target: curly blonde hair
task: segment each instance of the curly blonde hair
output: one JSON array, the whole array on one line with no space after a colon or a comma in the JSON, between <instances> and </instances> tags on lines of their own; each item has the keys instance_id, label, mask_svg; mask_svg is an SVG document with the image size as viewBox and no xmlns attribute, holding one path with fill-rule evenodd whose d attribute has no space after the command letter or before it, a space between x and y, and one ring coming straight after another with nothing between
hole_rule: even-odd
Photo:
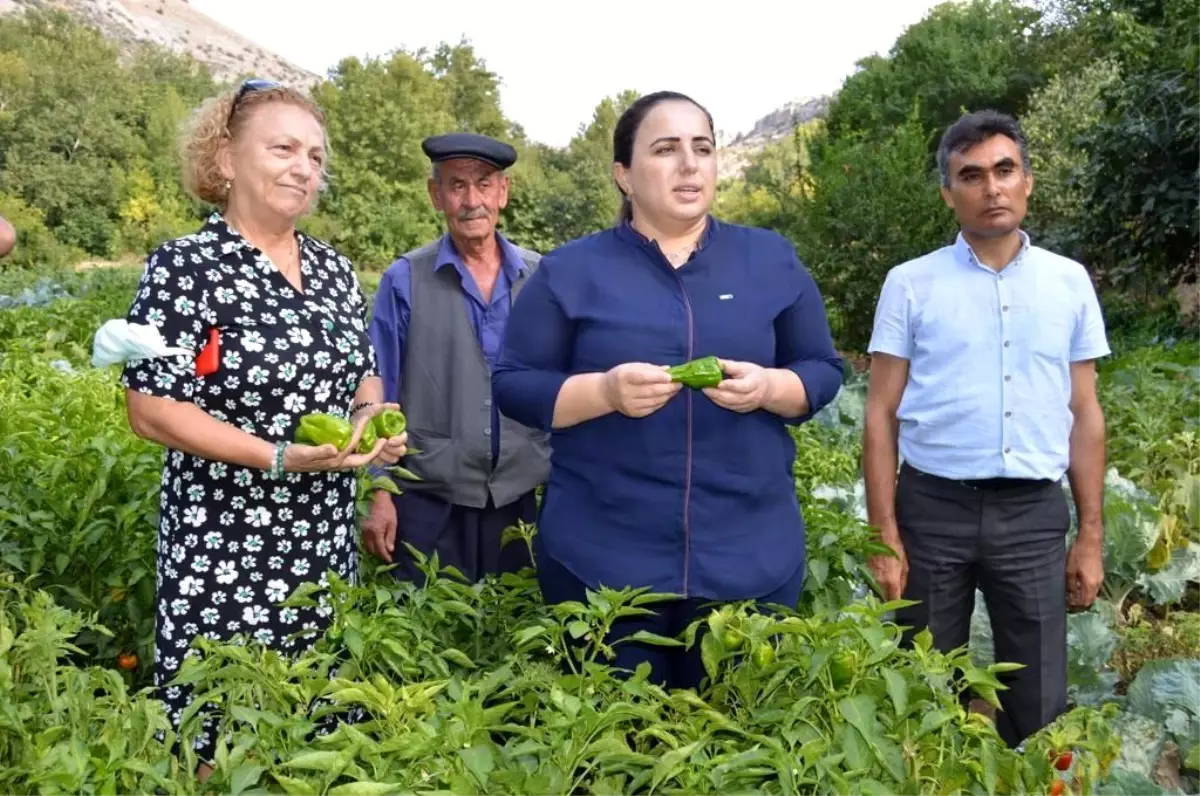
<instances>
[{"instance_id":1,"label":"curly blonde hair","mask_svg":"<svg viewBox=\"0 0 1200 796\"><path fill-rule=\"evenodd\" d=\"M243 95L231 117L231 112L238 89L236 85L228 91L204 101L193 113L184 129L180 142L183 186L188 193L202 201L222 208L227 204L229 192L226 180L220 169L218 156L222 148L237 137L253 109L272 102L282 102L302 108L311 113L324 130L325 122L323 113L313 100L298 90L287 86L271 87L248 92ZM326 180L329 155L328 150L322 172L322 188Z\"/></svg>"}]
</instances>

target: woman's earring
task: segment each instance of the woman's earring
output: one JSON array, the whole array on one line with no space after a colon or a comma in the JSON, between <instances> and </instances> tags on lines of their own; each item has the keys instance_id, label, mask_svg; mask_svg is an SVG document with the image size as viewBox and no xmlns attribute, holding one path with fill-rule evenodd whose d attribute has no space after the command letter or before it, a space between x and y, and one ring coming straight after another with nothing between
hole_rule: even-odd
<instances>
[{"instance_id":1,"label":"woman's earring","mask_svg":"<svg viewBox=\"0 0 1200 796\"><path fill-rule=\"evenodd\" d=\"M225 184L225 189L227 193L231 190L231 181L226 179Z\"/></svg>"}]
</instances>

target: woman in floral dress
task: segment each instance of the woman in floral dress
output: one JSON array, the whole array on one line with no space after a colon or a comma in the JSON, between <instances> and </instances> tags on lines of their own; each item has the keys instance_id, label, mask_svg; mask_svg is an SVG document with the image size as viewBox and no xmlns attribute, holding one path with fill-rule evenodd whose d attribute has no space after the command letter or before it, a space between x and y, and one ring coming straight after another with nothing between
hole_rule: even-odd
<instances>
[{"instance_id":1,"label":"woman in floral dress","mask_svg":"<svg viewBox=\"0 0 1200 796\"><path fill-rule=\"evenodd\" d=\"M405 453L406 435L378 441L369 454L352 453L368 419L386 407L366 329L366 304L350 262L327 244L297 231L294 225L316 198L325 168L325 135L319 110L301 93L263 81L247 81L238 90L209 101L199 110L186 143L185 183L196 196L220 207L198 232L165 243L150 255L127 321L156 327L165 345L197 353L130 359L122 372L133 431L168 448L161 490L155 680L176 724L189 700L188 688L169 686L196 635L224 640L238 633L284 651L299 651L322 631L328 610L283 608L277 605L304 581L324 582L328 570L352 582L356 577L355 468L394 463ZM348 448L289 444L302 416L316 411L351 418L356 432ZM202 760L211 760L213 738L207 733L195 743ZM218 353L201 351L214 335Z\"/></svg>"}]
</instances>

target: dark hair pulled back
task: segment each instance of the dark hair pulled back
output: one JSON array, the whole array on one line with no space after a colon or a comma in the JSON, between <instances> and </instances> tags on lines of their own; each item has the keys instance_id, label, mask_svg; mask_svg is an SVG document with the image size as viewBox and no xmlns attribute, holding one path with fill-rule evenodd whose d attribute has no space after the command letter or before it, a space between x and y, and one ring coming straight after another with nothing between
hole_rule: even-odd
<instances>
[{"instance_id":1,"label":"dark hair pulled back","mask_svg":"<svg viewBox=\"0 0 1200 796\"><path fill-rule=\"evenodd\" d=\"M715 137L715 129L712 117L709 111L689 96L673 91L660 91L640 97L625 110L616 123L613 135L613 161L627 168L631 167L635 139L642 122L652 109L664 101L682 101L690 103L703 112ZM617 187L621 194L621 205L618 217L618 224L632 219L632 206L628 197L618 183Z\"/></svg>"}]
</instances>

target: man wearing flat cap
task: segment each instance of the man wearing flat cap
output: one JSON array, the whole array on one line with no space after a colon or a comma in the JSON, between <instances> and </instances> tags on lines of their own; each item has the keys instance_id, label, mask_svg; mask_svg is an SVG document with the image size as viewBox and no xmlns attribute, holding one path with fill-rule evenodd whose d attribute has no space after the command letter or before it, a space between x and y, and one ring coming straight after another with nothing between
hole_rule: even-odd
<instances>
[{"instance_id":1,"label":"man wearing flat cap","mask_svg":"<svg viewBox=\"0 0 1200 796\"><path fill-rule=\"evenodd\" d=\"M399 480L402 496L379 490L373 497L371 514L363 523L364 546L372 553L395 565L393 575L423 583L423 577L401 542L407 542L427 556L437 553L440 567L452 565L473 583L488 574L514 571L531 564L526 546L518 541L501 548L502 531L520 521L536 521L536 487L544 482L549 472L549 436L500 415L492 398L491 370L497 360L513 298L540 261L540 255L509 242L496 228L500 211L507 205L510 183L505 171L518 157L511 145L478 134L454 133L427 138L421 146L433 165L427 188L434 207L445 217L445 235L397 259L383 275L376 294L370 331L385 389L385 401L398 402L407 416L410 452L401 463L422 480Z\"/></svg>"}]
</instances>

